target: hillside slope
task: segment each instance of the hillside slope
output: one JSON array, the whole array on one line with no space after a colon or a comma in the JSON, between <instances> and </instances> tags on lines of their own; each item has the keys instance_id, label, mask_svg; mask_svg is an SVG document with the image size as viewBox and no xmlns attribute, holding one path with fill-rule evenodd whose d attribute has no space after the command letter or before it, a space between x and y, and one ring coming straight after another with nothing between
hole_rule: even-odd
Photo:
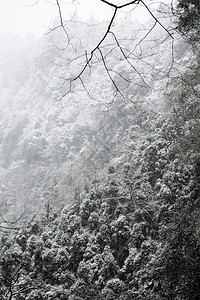
<instances>
[{"instance_id":1,"label":"hillside slope","mask_svg":"<svg viewBox=\"0 0 200 300\"><path fill-rule=\"evenodd\" d=\"M66 92L62 84L65 66L60 67L60 56L48 39L42 42L37 53L27 58L30 62L29 73L22 81L18 82L19 75L14 77L10 71L12 82L8 89L7 84L2 81L1 122L0 174L1 178L0 196L2 227L12 226L17 228L1 235L0 266L0 294L3 299L48 299L91 300L96 299L107 300L146 299L199 300L200 241L199 206L200 185L199 128L199 56L198 47L193 51L192 47L182 39L178 37L174 46L174 69L167 73L171 59L171 42L167 40L159 44L155 54L150 46L142 48L150 61L137 60L135 65L144 77L138 76L137 81L133 80L135 74L132 68L124 67L124 61L117 62L117 70L125 70L123 75L130 78L130 83L126 87L124 100L119 94L115 97L115 90L108 78L102 75L103 66L96 68L90 77L84 78L88 88L94 91L95 97L89 97L86 90L77 85L78 93L70 93L60 99ZM124 87L124 81L115 76L119 86ZM20 63L16 67L17 71L24 72ZM64 43L62 37L56 36L58 43ZM19 222L12 224L24 212ZM158 40L163 34L158 32ZM152 35L152 42L157 41ZM148 85L143 84L144 78Z\"/></svg>"}]
</instances>

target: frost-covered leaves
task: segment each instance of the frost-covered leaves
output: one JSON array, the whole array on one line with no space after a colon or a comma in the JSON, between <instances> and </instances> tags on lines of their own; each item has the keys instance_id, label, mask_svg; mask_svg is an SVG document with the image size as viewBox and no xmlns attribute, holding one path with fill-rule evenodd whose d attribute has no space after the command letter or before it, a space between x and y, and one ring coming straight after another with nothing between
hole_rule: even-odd
<instances>
[{"instance_id":1,"label":"frost-covered leaves","mask_svg":"<svg viewBox=\"0 0 200 300\"><path fill-rule=\"evenodd\" d=\"M160 121L154 125L155 131L146 140L144 136L138 148L134 149L130 162L124 163L123 170L124 178L120 177L115 168L110 165L106 179L100 183L94 182L92 189L81 193L77 199L77 203L70 207L56 212L49 206L41 221L34 222L9 239L3 238L2 258L1 263L3 283L2 294L9 293L9 288L6 282L8 277L15 278L9 284L18 297L29 299L86 299L90 300L96 298L103 299L188 299L189 290L194 300L198 292L199 248L199 197L198 172L192 174L193 168L183 164L175 153L169 149L177 134L176 129L172 122ZM198 163L194 166L198 171ZM18 272L17 266L21 267Z\"/></svg>"},{"instance_id":2,"label":"frost-covered leaves","mask_svg":"<svg viewBox=\"0 0 200 300\"><path fill-rule=\"evenodd\" d=\"M180 0L178 1L177 2L177 10L178 24L178 28L181 33L186 34L190 41L190 42L194 43L195 42L199 42L199 38L200 12L200 5L198 0L188 0L190 1L184 0Z\"/></svg>"},{"instance_id":3,"label":"frost-covered leaves","mask_svg":"<svg viewBox=\"0 0 200 300\"><path fill-rule=\"evenodd\" d=\"M100 297L100 299L112 299L109 297L119 297L128 292L126 284L132 274L127 277L126 267L129 256L130 247L135 230L134 223L137 219L132 219L132 210L121 209L131 201L116 194L116 199L103 196L99 198L99 194L95 195L94 192L89 197L82 200L80 205L75 205L68 209L64 209L55 216L54 212L50 210L49 217L52 221L45 220L34 222L25 229L20 231L9 238L4 236L2 240L3 243L1 265L1 275L3 279L2 293L9 293L9 285L18 297L29 299L41 299L55 299L61 297L75 297L75 299L94 299L91 297ZM147 223L145 219L141 222L140 218L137 217L138 226ZM147 231L141 244L148 238L149 235ZM140 256L141 243L136 251ZM13 278L13 282L7 283L7 278ZM23 282L23 288L21 288L21 282ZM107 195L108 189L105 193Z\"/></svg>"}]
</instances>

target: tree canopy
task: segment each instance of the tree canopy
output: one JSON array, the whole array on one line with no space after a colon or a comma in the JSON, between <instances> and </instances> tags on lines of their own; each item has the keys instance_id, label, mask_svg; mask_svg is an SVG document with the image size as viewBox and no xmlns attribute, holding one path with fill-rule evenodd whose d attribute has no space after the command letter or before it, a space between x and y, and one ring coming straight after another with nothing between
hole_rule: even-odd
<instances>
[{"instance_id":1,"label":"tree canopy","mask_svg":"<svg viewBox=\"0 0 200 300\"><path fill-rule=\"evenodd\" d=\"M75 300L167 300L198 300L200 293L200 221L200 184L199 125L200 120L198 39L199 5L197 1L180 1L169 11L165 4L156 9L152 22L138 26L128 18L115 25L111 18L110 27L82 25L71 20L68 24L64 21L60 10L59 25L40 41L32 41L31 50L27 51L27 45L18 40L18 52L13 55L13 47L1 56L0 65L6 77L0 81L1 92L0 113L0 179L0 296L2 300L54 300L58 299ZM107 5L113 7L113 16L123 5L146 5L147 1L131 1L126 4L119 4L101 0ZM74 82L70 93L67 84L68 78ZM89 36L92 42L89 46L85 43ZM79 74L79 83L73 80ZM9 42L16 45L17 38ZM185 19L192 13L191 21ZM66 35L70 37L66 45ZM60 1L55 1L59 8Z\"/></svg>"}]
</instances>

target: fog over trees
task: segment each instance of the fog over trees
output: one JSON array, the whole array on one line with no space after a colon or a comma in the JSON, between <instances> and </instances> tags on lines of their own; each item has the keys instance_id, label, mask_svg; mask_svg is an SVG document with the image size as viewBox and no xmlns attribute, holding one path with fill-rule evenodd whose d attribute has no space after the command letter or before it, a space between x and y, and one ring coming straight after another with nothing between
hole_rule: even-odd
<instances>
[{"instance_id":1,"label":"fog over trees","mask_svg":"<svg viewBox=\"0 0 200 300\"><path fill-rule=\"evenodd\" d=\"M200 51L199 43L200 5L198 0L158 1L123 1L91 0L103 3L110 13L106 21L99 21L93 16L86 21L78 10L79 4L77 0L69 1L70 17L66 16L64 1L56 0L48 5L55 5L58 14L47 28L44 36L37 38L29 32L24 38L13 34L0 35L0 263L0 300L60 300L199 300L200 294L200 101ZM137 21L133 14L141 6L150 18L144 22L140 22L139 9ZM30 4L38 5L41 0Z\"/></svg>"}]
</instances>

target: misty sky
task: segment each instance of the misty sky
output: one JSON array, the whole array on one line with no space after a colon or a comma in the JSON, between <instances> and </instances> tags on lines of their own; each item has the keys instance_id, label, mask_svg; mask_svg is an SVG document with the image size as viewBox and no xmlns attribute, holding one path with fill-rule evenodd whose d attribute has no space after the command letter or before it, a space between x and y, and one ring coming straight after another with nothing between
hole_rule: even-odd
<instances>
[{"instance_id":1,"label":"misty sky","mask_svg":"<svg viewBox=\"0 0 200 300\"><path fill-rule=\"evenodd\" d=\"M26 32L31 31L34 35L38 36L44 33L52 21L55 16L58 15L58 9L55 4L56 0L0 0L1 7L0 14L0 34L8 33L8 32L19 35L24 36ZM100 20L104 20L108 18L112 13L112 9L110 8L99 0L78 0L74 1L70 0L61 0L63 16L64 18L68 18L72 17L75 12L77 7L77 13L82 20L86 20L92 16ZM137 17L143 20L146 19L146 15L145 11L137 11ZM76 8L75 6L72 2L76 3Z\"/></svg>"}]
</instances>

